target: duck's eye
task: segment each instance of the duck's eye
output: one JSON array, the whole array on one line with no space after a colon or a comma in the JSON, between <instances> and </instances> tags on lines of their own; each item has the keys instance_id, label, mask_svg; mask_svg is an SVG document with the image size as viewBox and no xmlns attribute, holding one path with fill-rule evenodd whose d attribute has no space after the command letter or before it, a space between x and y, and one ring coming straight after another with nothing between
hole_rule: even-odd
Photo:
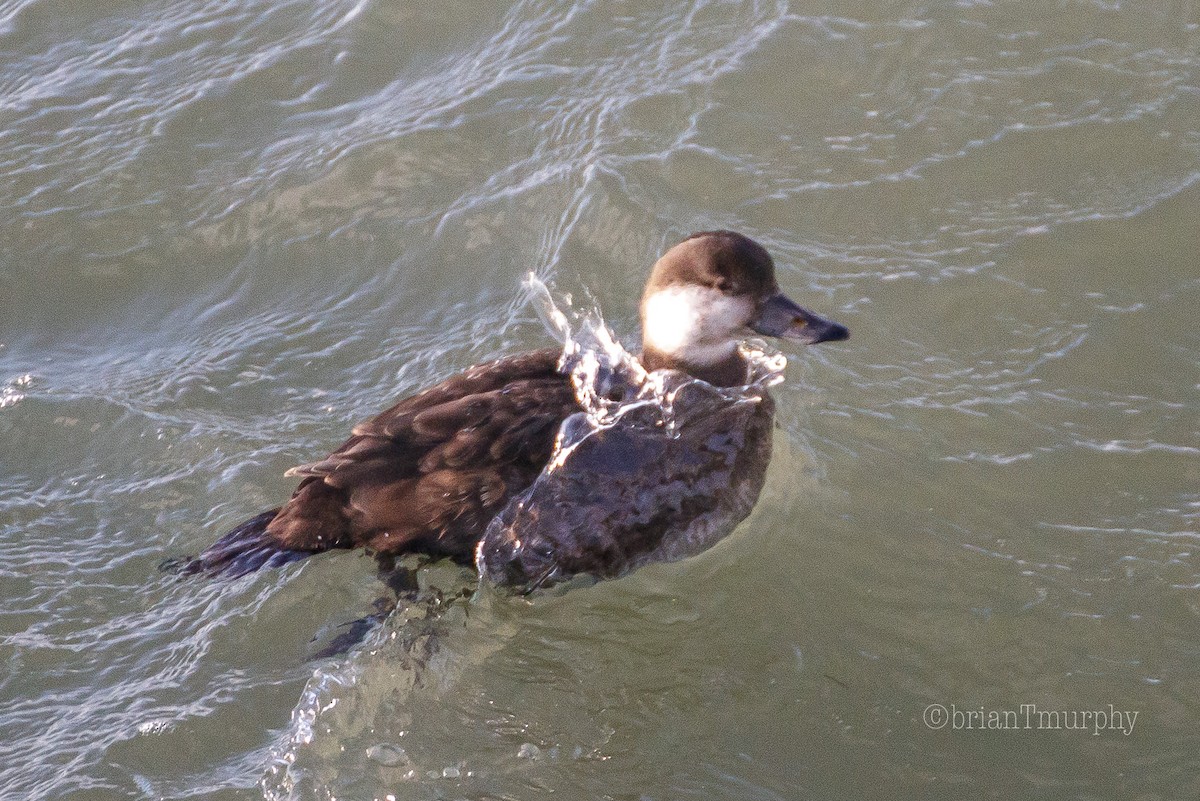
<instances>
[{"instance_id":1,"label":"duck's eye","mask_svg":"<svg viewBox=\"0 0 1200 801\"><path fill-rule=\"evenodd\" d=\"M720 291L726 293L731 293L734 289L733 283L728 278L719 278L715 283L715 287Z\"/></svg>"}]
</instances>

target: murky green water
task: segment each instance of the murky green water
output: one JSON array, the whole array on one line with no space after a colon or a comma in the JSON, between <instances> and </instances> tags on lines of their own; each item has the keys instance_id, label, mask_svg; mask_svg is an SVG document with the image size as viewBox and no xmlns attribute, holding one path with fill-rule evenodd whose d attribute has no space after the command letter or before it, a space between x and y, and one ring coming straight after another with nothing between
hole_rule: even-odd
<instances>
[{"instance_id":1,"label":"murky green water","mask_svg":"<svg viewBox=\"0 0 1200 801\"><path fill-rule=\"evenodd\" d=\"M311 798L916 799L1174 799L1200 796L1200 530L1200 334L1200 9L1194 1L726 2L94 2L11 0L0 5L0 794L6 799ZM649 263L682 234L718 226L744 230L770 247L789 293L852 327L850 342L794 355L778 397L780 433L768 486L755 513L729 540L694 560L528 601L489 595L407 610L343 659L310 658L342 623L368 613L379 589L370 559L343 552L226 584L170 578L157 569L162 559L195 551L292 490L282 472L337 445L353 423L401 396L485 358L549 342L519 286L528 269L596 299L617 331L636 342L636 300ZM424 581L456 591L470 580L442 565ZM1097 710L1124 725L1094 732ZM1008 730L978 731L993 711Z\"/></svg>"}]
</instances>

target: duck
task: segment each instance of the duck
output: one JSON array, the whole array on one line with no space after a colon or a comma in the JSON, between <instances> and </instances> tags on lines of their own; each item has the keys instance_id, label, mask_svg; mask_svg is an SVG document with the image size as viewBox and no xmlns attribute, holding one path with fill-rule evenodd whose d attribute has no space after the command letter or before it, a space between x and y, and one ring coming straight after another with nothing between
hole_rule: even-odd
<instances>
[{"instance_id":1,"label":"duck","mask_svg":"<svg viewBox=\"0 0 1200 801\"><path fill-rule=\"evenodd\" d=\"M545 348L481 363L404 399L352 429L350 437L325 458L287 471L300 480L289 501L243 522L185 564L182 573L237 577L335 549L366 549L382 561L417 554L473 565L484 580L531 590L581 574L615 577L652 561L679 559L709 546L749 514L759 495L770 458L774 405L764 387L739 395L725 390L752 385L751 365L740 343L755 334L807 345L846 340L849 329L797 304L781 291L769 252L752 238L727 229L694 233L666 251L652 267L639 305L642 328L641 367L677 390L730 401L698 404L705 411L666 428L661 423L595 426L578 435L585 413L561 348Z\"/></svg>"}]
</instances>

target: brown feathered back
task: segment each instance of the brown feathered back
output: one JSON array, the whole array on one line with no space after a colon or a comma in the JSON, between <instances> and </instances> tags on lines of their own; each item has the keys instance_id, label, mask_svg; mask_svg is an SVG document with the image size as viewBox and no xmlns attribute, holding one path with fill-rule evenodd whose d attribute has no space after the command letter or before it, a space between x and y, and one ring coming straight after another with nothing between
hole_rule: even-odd
<instances>
[{"instance_id":1,"label":"brown feathered back","mask_svg":"<svg viewBox=\"0 0 1200 801\"><path fill-rule=\"evenodd\" d=\"M266 528L266 537L280 549L307 551L366 546L385 554L418 551L469 560L485 526L514 496L528 487L549 459L560 422L579 408L568 377L557 371L558 350L547 349L521 354L474 367L403 401L354 429L351 437L324 460L288 471L304 478L293 496Z\"/></svg>"}]
</instances>

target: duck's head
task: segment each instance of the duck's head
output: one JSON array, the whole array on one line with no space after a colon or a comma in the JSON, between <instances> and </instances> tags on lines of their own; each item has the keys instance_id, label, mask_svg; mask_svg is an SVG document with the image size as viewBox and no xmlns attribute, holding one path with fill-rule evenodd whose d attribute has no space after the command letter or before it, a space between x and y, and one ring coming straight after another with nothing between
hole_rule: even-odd
<instances>
[{"instance_id":1,"label":"duck's head","mask_svg":"<svg viewBox=\"0 0 1200 801\"><path fill-rule=\"evenodd\" d=\"M647 370L678 369L722 387L746 383L747 367L738 350L738 342L754 333L808 344L844 340L849 336L847 328L805 309L782 293L776 280L773 261L765 249L750 238L728 230L696 233L666 252L653 267L641 304L643 335L643 364Z\"/></svg>"}]
</instances>

